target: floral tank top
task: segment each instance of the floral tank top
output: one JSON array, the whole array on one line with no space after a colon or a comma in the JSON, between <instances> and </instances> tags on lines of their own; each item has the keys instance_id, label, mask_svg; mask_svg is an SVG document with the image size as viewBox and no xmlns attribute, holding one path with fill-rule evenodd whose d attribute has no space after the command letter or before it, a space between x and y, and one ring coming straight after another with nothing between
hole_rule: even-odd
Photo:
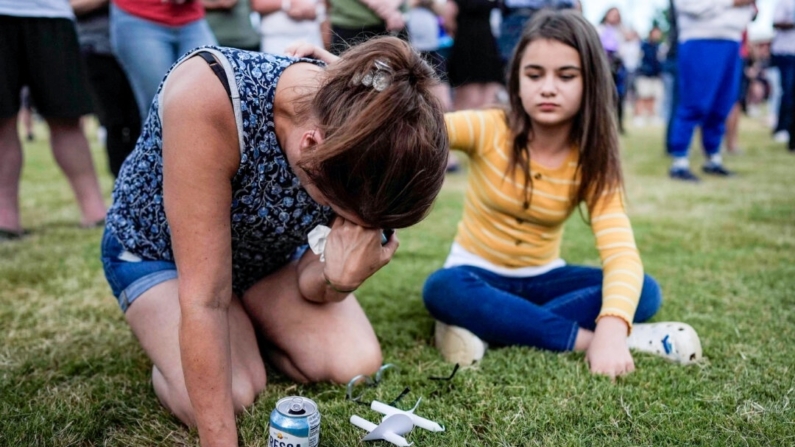
<instances>
[{"instance_id":1,"label":"floral tank top","mask_svg":"<svg viewBox=\"0 0 795 447\"><path fill-rule=\"evenodd\" d=\"M228 48L203 47L185 55L173 67L202 50L211 53L224 69L236 118L241 154L240 166L232 181L233 197L231 207L233 290L239 296L257 281L288 263L297 250L306 244L308 232L320 224L327 225L333 214L330 208L319 205L307 193L290 167L276 137L274 122L274 96L277 82L285 69L296 62L322 63L314 60L290 58ZM123 164L113 192L113 203L107 215L107 228L129 252L144 259L173 261L169 224L166 218L163 200L162 127L160 104L163 84L161 84L134 150Z\"/></svg>"}]
</instances>

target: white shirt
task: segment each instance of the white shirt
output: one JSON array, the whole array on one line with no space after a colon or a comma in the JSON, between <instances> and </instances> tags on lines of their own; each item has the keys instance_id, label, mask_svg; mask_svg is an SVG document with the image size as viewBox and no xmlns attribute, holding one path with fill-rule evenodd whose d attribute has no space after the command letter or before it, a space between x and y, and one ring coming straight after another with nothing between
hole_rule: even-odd
<instances>
[{"instance_id":1,"label":"white shirt","mask_svg":"<svg viewBox=\"0 0 795 447\"><path fill-rule=\"evenodd\" d=\"M771 53L775 55L780 55L795 56L795 29L787 30L775 30L775 35L771 45ZM795 23L795 0L779 0L774 11L773 19L773 23L790 24Z\"/></svg>"},{"instance_id":2,"label":"white shirt","mask_svg":"<svg viewBox=\"0 0 795 447\"><path fill-rule=\"evenodd\" d=\"M52 18L65 18L74 20L75 16L68 0L0 0L0 15L23 17Z\"/></svg>"},{"instance_id":3,"label":"white shirt","mask_svg":"<svg viewBox=\"0 0 795 447\"><path fill-rule=\"evenodd\" d=\"M734 0L674 0L677 13L677 23L679 30L679 42L695 39L714 39L740 41L743 33L754 16L754 6L733 7Z\"/></svg>"}]
</instances>

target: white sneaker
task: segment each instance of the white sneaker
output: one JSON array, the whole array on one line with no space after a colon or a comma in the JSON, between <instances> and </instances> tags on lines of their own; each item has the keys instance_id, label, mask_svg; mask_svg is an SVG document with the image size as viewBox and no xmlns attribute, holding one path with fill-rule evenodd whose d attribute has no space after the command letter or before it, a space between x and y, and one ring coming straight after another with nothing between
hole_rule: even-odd
<instances>
[{"instance_id":1,"label":"white sneaker","mask_svg":"<svg viewBox=\"0 0 795 447\"><path fill-rule=\"evenodd\" d=\"M789 141L790 135L789 137L789 132L785 130L783 130L776 132L773 136L773 138L774 142L779 143L788 143Z\"/></svg>"},{"instance_id":2,"label":"white sneaker","mask_svg":"<svg viewBox=\"0 0 795 447\"><path fill-rule=\"evenodd\" d=\"M677 322L662 322L658 323L634 324L627 343L631 349L654 354L682 364L696 363L702 356L702 349L699 337L693 328L688 324Z\"/></svg>"},{"instance_id":3,"label":"white sneaker","mask_svg":"<svg viewBox=\"0 0 795 447\"><path fill-rule=\"evenodd\" d=\"M462 366L469 366L478 361L482 358L487 348L487 344L469 331L460 327L445 324L436 320L435 327L435 345L447 362L453 363L457 363Z\"/></svg>"}]
</instances>

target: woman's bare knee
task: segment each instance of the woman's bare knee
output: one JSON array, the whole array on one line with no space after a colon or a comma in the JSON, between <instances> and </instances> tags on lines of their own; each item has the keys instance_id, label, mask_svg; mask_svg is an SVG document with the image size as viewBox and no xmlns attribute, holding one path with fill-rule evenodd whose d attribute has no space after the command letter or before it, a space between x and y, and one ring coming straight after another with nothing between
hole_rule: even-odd
<instances>
[{"instance_id":1,"label":"woman's bare knee","mask_svg":"<svg viewBox=\"0 0 795 447\"><path fill-rule=\"evenodd\" d=\"M153 366L152 378L155 392L162 405L171 413L181 420L185 424L191 427L196 426L194 410L190 401L184 382L176 384L170 384L156 366Z\"/></svg>"},{"instance_id":2,"label":"woman's bare knee","mask_svg":"<svg viewBox=\"0 0 795 447\"><path fill-rule=\"evenodd\" d=\"M264 391L266 387L266 376L264 368L253 368L233 377L232 390L233 405L236 413L240 413L246 408L252 405L256 399L258 395Z\"/></svg>"},{"instance_id":3,"label":"woman's bare knee","mask_svg":"<svg viewBox=\"0 0 795 447\"><path fill-rule=\"evenodd\" d=\"M359 374L373 374L381 367L383 359L379 344L375 341L366 344L360 343L349 345L345 351L335 350L329 350L332 354L326 356L326 361L319 365L313 365L310 371L302 370L311 381L326 381L343 384Z\"/></svg>"}]
</instances>

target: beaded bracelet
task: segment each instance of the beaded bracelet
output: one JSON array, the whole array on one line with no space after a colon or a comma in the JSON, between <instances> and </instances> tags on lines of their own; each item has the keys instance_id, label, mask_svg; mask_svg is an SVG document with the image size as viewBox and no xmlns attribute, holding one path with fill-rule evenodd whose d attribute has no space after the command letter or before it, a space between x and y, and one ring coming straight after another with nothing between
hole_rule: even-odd
<instances>
[{"instance_id":1,"label":"beaded bracelet","mask_svg":"<svg viewBox=\"0 0 795 447\"><path fill-rule=\"evenodd\" d=\"M327 277L324 271L323 273L323 277L327 286L331 288L333 290L338 293L349 294L354 292L354 291L358 289L356 288L349 290L344 290L340 289L333 285Z\"/></svg>"}]
</instances>

